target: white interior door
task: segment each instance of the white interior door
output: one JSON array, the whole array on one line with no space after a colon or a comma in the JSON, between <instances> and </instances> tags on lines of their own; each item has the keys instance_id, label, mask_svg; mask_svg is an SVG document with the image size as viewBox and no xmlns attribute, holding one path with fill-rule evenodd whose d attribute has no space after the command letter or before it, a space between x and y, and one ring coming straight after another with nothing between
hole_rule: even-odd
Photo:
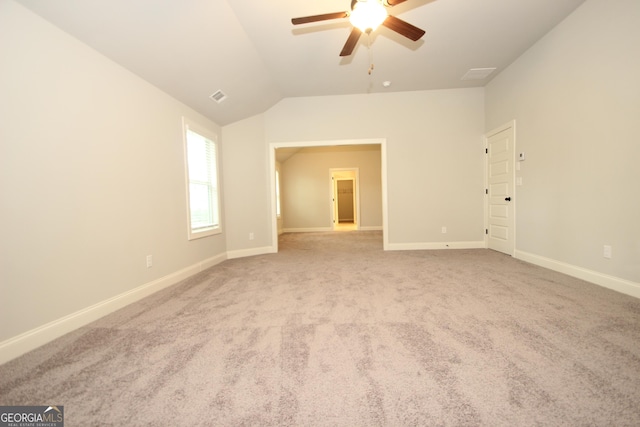
<instances>
[{"instance_id":1,"label":"white interior door","mask_svg":"<svg viewBox=\"0 0 640 427\"><path fill-rule=\"evenodd\" d=\"M487 155L488 211L487 215L488 221L488 248L513 255L515 244L514 200L513 199L514 177L513 167L514 163L514 155L515 133L513 125L509 125L487 135Z\"/></svg>"}]
</instances>

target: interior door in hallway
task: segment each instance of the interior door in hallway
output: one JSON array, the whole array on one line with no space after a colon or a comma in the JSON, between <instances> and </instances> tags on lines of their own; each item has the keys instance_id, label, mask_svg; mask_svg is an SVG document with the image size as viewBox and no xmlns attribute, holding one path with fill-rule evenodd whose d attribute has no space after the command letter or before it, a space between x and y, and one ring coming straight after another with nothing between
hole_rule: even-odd
<instances>
[{"instance_id":1,"label":"interior door in hallway","mask_svg":"<svg viewBox=\"0 0 640 427\"><path fill-rule=\"evenodd\" d=\"M349 179L347 180L336 180L336 201L337 219L339 224L344 223L355 223L354 208L354 180Z\"/></svg>"},{"instance_id":2,"label":"interior door in hallway","mask_svg":"<svg viewBox=\"0 0 640 427\"><path fill-rule=\"evenodd\" d=\"M360 214L358 176L359 172L358 168L330 168L332 192L332 218L334 230L358 230L360 221Z\"/></svg>"},{"instance_id":3,"label":"interior door in hallway","mask_svg":"<svg viewBox=\"0 0 640 427\"><path fill-rule=\"evenodd\" d=\"M514 125L509 125L487 134L487 153L488 211L487 215L488 219L488 247L513 256L515 245L515 229L513 196L514 180L514 171L513 173L515 136Z\"/></svg>"}]
</instances>

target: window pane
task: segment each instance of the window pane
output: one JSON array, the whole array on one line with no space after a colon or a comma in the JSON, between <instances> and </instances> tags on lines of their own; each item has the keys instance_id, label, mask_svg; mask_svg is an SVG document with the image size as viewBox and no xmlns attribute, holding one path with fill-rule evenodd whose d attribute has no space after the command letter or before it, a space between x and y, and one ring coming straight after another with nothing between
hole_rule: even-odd
<instances>
[{"instance_id":1,"label":"window pane","mask_svg":"<svg viewBox=\"0 0 640 427\"><path fill-rule=\"evenodd\" d=\"M190 238L203 237L219 231L220 221L217 181L216 146L214 141L188 128L188 124L185 124L185 134L188 186L188 204L190 224L189 233Z\"/></svg>"},{"instance_id":2,"label":"window pane","mask_svg":"<svg viewBox=\"0 0 640 427\"><path fill-rule=\"evenodd\" d=\"M192 229L196 229L210 227L214 225L212 203L212 195L209 186L205 184L190 183L190 199L191 225Z\"/></svg>"},{"instance_id":3,"label":"window pane","mask_svg":"<svg viewBox=\"0 0 640 427\"><path fill-rule=\"evenodd\" d=\"M210 177L212 158L209 147L212 141L209 141L203 137L191 131L188 131L188 155L189 177L190 180L205 181L209 181Z\"/></svg>"}]
</instances>

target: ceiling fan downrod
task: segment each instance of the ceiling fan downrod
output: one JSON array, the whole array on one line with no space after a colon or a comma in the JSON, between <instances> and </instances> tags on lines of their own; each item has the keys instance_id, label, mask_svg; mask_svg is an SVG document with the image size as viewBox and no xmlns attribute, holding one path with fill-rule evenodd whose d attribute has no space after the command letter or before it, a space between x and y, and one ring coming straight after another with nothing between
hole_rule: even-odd
<instances>
[{"instance_id":1,"label":"ceiling fan downrod","mask_svg":"<svg viewBox=\"0 0 640 427\"><path fill-rule=\"evenodd\" d=\"M373 58L373 54L371 46L371 31L367 31L367 38L369 55L369 59L370 65L368 70L368 74L371 75L373 71L374 67Z\"/></svg>"}]
</instances>

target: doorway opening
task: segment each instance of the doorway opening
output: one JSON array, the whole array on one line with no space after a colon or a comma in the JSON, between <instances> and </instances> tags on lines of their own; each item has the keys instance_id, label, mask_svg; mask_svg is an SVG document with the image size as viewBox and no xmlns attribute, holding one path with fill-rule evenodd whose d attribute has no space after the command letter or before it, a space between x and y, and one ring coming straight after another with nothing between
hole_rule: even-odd
<instances>
[{"instance_id":1,"label":"doorway opening","mask_svg":"<svg viewBox=\"0 0 640 427\"><path fill-rule=\"evenodd\" d=\"M360 222L359 187L358 168L332 168L330 170L331 178L333 209L333 229L336 231L347 231L358 230Z\"/></svg>"},{"instance_id":2,"label":"doorway opening","mask_svg":"<svg viewBox=\"0 0 640 427\"><path fill-rule=\"evenodd\" d=\"M331 140L323 141L289 142L273 142L269 143L269 177L271 208L271 233L272 235L270 252L274 253L278 253L278 217L276 213L276 151L283 152L295 151L303 148L312 147L333 147L357 145L380 145L380 165L382 213L382 227L383 249L387 251L389 246L388 235L387 174L386 143L386 139L382 138L370 138L366 139ZM355 210L355 221L360 225L359 213L360 209L356 201ZM360 180L356 178L356 184ZM358 194L357 187L356 188L356 194Z\"/></svg>"}]
</instances>

